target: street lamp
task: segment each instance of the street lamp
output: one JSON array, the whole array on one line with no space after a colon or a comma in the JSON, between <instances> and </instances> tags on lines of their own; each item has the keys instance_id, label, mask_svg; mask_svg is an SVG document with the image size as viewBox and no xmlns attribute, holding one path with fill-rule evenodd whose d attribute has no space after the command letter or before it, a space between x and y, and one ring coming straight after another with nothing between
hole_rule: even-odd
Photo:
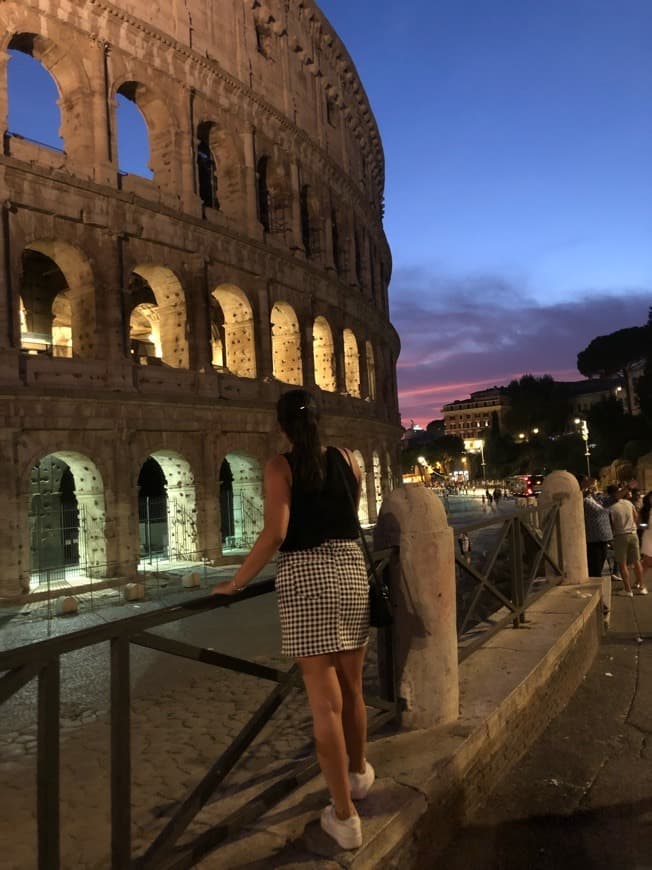
<instances>
[{"instance_id":1,"label":"street lamp","mask_svg":"<svg viewBox=\"0 0 652 870\"><path fill-rule=\"evenodd\" d=\"M581 418L575 418L574 423L580 427L580 434L585 443L585 454L587 465L587 476L591 477L590 461L589 432L587 421Z\"/></svg>"},{"instance_id":2,"label":"street lamp","mask_svg":"<svg viewBox=\"0 0 652 870\"><path fill-rule=\"evenodd\" d=\"M480 452L483 479L483 483L486 489L486 466L484 452L485 441L482 439L465 439L464 442L465 451L468 453L475 453Z\"/></svg>"}]
</instances>

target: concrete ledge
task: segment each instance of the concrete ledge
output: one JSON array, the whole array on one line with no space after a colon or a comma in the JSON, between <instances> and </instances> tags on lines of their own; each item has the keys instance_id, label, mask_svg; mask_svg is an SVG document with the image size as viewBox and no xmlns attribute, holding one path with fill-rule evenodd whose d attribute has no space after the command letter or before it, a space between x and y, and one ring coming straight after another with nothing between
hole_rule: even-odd
<instances>
[{"instance_id":1,"label":"concrete ledge","mask_svg":"<svg viewBox=\"0 0 652 870\"><path fill-rule=\"evenodd\" d=\"M343 852L319 829L318 814L327 800L321 776L309 782L268 813L244 835L213 853L196 866L209 870L220 868L310 867L321 870L339 867L366 868L418 868L430 865L458 827L492 790L499 778L512 768L553 718L566 706L593 660L599 644L603 623L601 583L556 587L529 609L527 622L521 630L505 629L460 665L460 717L454 724L434 729L401 733L377 740L369 746L369 757L380 776L368 799L358 804L366 842L356 852Z\"/></svg>"}]
</instances>

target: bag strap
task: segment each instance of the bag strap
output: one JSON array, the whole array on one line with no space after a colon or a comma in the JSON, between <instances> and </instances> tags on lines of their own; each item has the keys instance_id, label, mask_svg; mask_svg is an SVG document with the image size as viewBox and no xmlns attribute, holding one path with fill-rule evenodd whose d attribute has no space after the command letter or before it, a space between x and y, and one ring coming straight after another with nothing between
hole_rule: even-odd
<instances>
[{"instance_id":1,"label":"bag strap","mask_svg":"<svg viewBox=\"0 0 652 870\"><path fill-rule=\"evenodd\" d=\"M369 570L375 582L379 582L376 572L376 568L359 520L358 513L354 498L349 484L344 473L342 466L338 462L337 468L344 485L355 518L360 539ZM347 451L346 458L350 468L353 470ZM336 448L341 458L342 452Z\"/></svg>"}]
</instances>

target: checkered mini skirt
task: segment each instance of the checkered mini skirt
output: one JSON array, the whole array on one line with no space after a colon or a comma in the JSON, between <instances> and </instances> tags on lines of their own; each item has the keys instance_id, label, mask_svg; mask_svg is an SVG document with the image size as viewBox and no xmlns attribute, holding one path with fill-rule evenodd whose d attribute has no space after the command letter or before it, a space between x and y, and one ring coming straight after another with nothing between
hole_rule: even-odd
<instances>
[{"instance_id":1,"label":"checkered mini skirt","mask_svg":"<svg viewBox=\"0 0 652 870\"><path fill-rule=\"evenodd\" d=\"M277 567L276 586L282 636L281 654L296 658L359 648L368 642L369 629L368 581L364 557L359 546L354 540L336 540L328 541L312 549L280 553Z\"/></svg>"}]
</instances>

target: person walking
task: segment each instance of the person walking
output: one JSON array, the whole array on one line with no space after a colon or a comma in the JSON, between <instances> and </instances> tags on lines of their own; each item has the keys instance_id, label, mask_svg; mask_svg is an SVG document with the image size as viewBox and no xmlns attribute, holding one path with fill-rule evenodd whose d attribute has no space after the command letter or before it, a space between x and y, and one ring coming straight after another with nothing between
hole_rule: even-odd
<instances>
[{"instance_id":1,"label":"person walking","mask_svg":"<svg viewBox=\"0 0 652 870\"><path fill-rule=\"evenodd\" d=\"M644 585L637 529L637 517L636 512L631 502L625 498L627 490L617 485L610 485L607 489L607 494L614 501L609 510L614 538L614 555L619 568L624 588L622 594L630 597L634 594L647 595L648 591ZM633 588L630 581L630 567L635 575L636 581Z\"/></svg>"},{"instance_id":2,"label":"person walking","mask_svg":"<svg viewBox=\"0 0 652 870\"><path fill-rule=\"evenodd\" d=\"M587 552L588 570L589 577L601 577L607 554L608 543L613 540L613 535L609 511L600 504L595 498L596 485L595 481L587 477L582 480L583 503Z\"/></svg>"},{"instance_id":3,"label":"person walking","mask_svg":"<svg viewBox=\"0 0 652 870\"><path fill-rule=\"evenodd\" d=\"M291 450L270 460L264 468L264 528L232 580L216 585L213 594L234 595L241 591L279 549L276 583L282 639L282 654L294 658L300 667L311 710L317 757L332 800L321 814L321 828L344 849L356 849L362 844L361 822L352 800L364 799L373 784L376 773L365 757L367 717L362 688L363 665L369 634L368 582L365 561L358 542L358 526L354 505L360 501L361 471L351 451L321 444L318 407L311 393L297 388L282 395L277 404L277 420L291 444Z\"/></svg>"}]
</instances>

